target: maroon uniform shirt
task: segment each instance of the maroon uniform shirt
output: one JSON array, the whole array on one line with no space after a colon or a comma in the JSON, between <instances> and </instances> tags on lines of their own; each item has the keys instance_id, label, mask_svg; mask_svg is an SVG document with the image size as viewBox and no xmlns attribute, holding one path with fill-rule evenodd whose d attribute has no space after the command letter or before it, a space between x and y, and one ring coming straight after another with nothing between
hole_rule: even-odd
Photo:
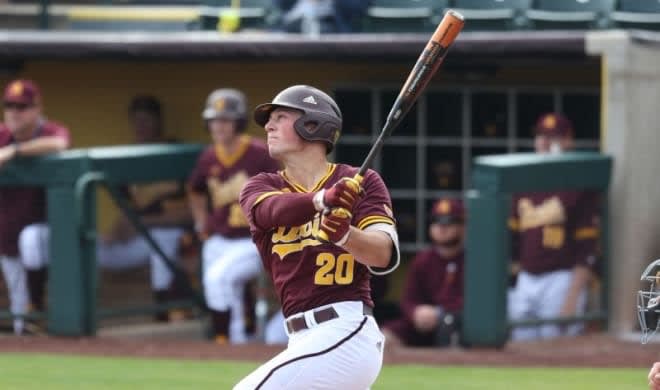
<instances>
[{"instance_id":1,"label":"maroon uniform shirt","mask_svg":"<svg viewBox=\"0 0 660 390\"><path fill-rule=\"evenodd\" d=\"M212 210L207 222L206 231L210 234L219 234L228 238L249 237L250 233L248 223L238 201L240 190L250 177L262 172L275 172L278 168L278 163L270 157L264 142L248 136L242 136L237 151L232 155L227 154L222 146L214 145L210 146L203 151L187 183L194 192L207 194Z\"/></svg>"},{"instance_id":2,"label":"maroon uniform shirt","mask_svg":"<svg viewBox=\"0 0 660 390\"><path fill-rule=\"evenodd\" d=\"M413 315L416 307L423 304L442 307L446 312L456 313L462 310L463 302L464 256L463 252L449 258L441 255L433 248L429 248L418 253L410 264L400 306L404 317L385 325L407 344L420 346L425 345L430 345L434 344L435 331L424 333L416 331L413 321Z\"/></svg>"},{"instance_id":3,"label":"maroon uniform shirt","mask_svg":"<svg viewBox=\"0 0 660 390\"><path fill-rule=\"evenodd\" d=\"M321 242L314 238L314 232L319 230L320 218L319 212L307 223L301 226L282 226L269 230L264 230L258 227L253 218L252 209L266 198L287 192L314 192L330 187L343 177L353 177L358 169L342 164L329 164L327 173L314 188L309 191L289 180L282 171L276 174L260 174L251 179L241 193L241 204L248 217L253 238L260 252L265 269L271 276L286 317L320 306L341 301L361 301L373 308L369 284L370 276L368 268L355 260L353 256L334 244ZM352 225L360 229L364 229L373 224L380 223L394 225L389 194L380 176L370 169L365 176L363 183L364 195L355 205L353 211Z\"/></svg>"},{"instance_id":4,"label":"maroon uniform shirt","mask_svg":"<svg viewBox=\"0 0 660 390\"><path fill-rule=\"evenodd\" d=\"M598 217L599 197L596 192L545 192L518 194L514 197L510 226L513 231L513 244L512 259L519 261L522 270L535 274L571 268L578 264L593 267L596 259L597 241L599 234L599 222Z\"/></svg>"},{"instance_id":5,"label":"maroon uniform shirt","mask_svg":"<svg viewBox=\"0 0 660 390\"><path fill-rule=\"evenodd\" d=\"M0 255L18 256L18 237L22 229L28 225L46 220L46 198L44 189L36 187L0 187ZM35 133L34 138L40 137L55 136L64 138L70 143L70 135L68 129L58 123L47 121L42 123ZM12 133L4 124L0 124L0 146L5 146L15 142Z\"/></svg>"}]
</instances>

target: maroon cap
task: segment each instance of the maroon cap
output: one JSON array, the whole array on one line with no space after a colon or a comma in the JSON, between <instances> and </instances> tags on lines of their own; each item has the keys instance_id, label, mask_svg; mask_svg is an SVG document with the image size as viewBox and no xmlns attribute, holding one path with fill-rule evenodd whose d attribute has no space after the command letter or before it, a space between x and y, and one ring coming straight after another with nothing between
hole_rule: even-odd
<instances>
[{"instance_id":1,"label":"maroon cap","mask_svg":"<svg viewBox=\"0 0 660 390\"><path fill-rule=\"evenodd\" d=\"M571 121L563 115L556 113L547 113L540 116L535 126L535 131L537 135L560 136L571 136L573 133L573 125Z\"/></svg>"},{"instance_id":2,"label":"maroon cap","mask_svg":"<svg viewBox=\"0 0 660 390\"><path fill-rule=\"evenodd\" d=\"M431 223L450 224L464 221L465 213L463 202L461 199L451 198L442 198L435 202L431 211Z\"/></svg>"},{"instance_id":3,"label":"maroon cap","mask_svg":"<svg viewBox=\"0 0 660 390\"><path fill-rule=\"evenodd\" d=\"M5 103L14 103L30 105L34 105L39 103L41 99L40 91L37 85L31 80L14 80L8 84L4 92L3 99Z\"/></svg>"}]
</instances>

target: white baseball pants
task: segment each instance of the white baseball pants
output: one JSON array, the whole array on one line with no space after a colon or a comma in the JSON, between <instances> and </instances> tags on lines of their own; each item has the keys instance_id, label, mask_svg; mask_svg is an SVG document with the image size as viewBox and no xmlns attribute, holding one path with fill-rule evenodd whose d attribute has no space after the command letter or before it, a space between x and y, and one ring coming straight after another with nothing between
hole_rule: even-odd
<instances>
[{"instance_id":1,"label":"white baseball pants","mask_svg":"<svg viewBox=\"0 0 660 390\"><path fill-rule=\"evenodd\" d=\"M244 309L243 301L245 284L250 280L258 276L262 269L261 258L255 245L250 238L239 238L231 239L215 234L205 241L202 248L203 276L203 284L205 297L208 307L216 311L231 311L229 330L229 339L231 343L241 344L247 342L247 336L245 332Z\"/></svg>"},{"instance_id":2,"label":"white baseball pants","mask_svg":"<svg viewBox=\"0 0 660 390\"><path fill-rule=\"evenodd\" d=\"M151 272L151 282L153 290L164 290L169 286L173 278L173 274L164 261L149 245L143 237L139 236L123 242L107 244L98 241L97 246L97 259L99 267L109 269L124 269L138 267L143 265L150 264ZM23 229L19 237L19 248L21 255L21 259L28 270L38 270L50 264L49 241L50 231L48 225L43 223L29 225ZM166 256L173 261L177 262L181 235L184 233L183 229L176 227L149 228L150 234L163 251Z\"/></svg>"},{"instance_id":3,"label":"white baseball pants","mask_svg":"<svg viewBox=\"0 0 660 390\"><path fill-rule=\"evenodd\" d=\"M358 301L346 301L320 307L315 310L333 306L339 317L319 324L315 323L312 310L303 313L308 329L290 334L288 348L255 370L236 385L233 390L270 390L274 389L301 390L321 389L362 390L368 389L375 381L382 367L384 338L374 318L363 314L363 303Z\"/></svg>"},{"instance_id":4,"label":"white baseball pants","mask_svg":"<svg viewBox=\"0 0 660 390\"><path fill-rule=\"evenodd\" d=\"M560 270L536 275L523 271L519 273L515 288L509 293L508 304L508 314L510 320L540 319L558 318L565 300L573 277L573 271L569 270ZM551 324L534 327L516 327L512 330L511 341L524 341L553 338L563 336L574 336L579 334L584 326L580 322L563 326ZM586 306L587 291L582 291L577 302L577 315L584 314Z\"/></svg>"}]
</instances>

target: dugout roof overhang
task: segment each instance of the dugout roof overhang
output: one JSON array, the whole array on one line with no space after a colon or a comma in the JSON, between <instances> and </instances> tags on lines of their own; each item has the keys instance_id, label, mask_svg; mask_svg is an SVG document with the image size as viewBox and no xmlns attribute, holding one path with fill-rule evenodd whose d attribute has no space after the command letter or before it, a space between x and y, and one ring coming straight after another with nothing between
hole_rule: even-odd
<instances>
[{"instance_id":1,"label":"dugout roof overhang","mask_svg":"<svg viewBox=\"0 0 660 390\"><path fill-rule=\"evenodd\" d=\"M240 60L272 60L285 59L347 61L355 60L412 61L417 58L431 34L366 34L326 35L314 38L290 34L268 33L242 33L226 35L208 31L190 32L165 32L161 33L65 31L16 31L0 30L0 61L40 59L121 59ZM513 61L577 61L581 62L591 60L585 50L585 31L520 31L516 32L463 32L453 47L447 61L462 63L497 63Z\"/></svg>"}]
</instances>

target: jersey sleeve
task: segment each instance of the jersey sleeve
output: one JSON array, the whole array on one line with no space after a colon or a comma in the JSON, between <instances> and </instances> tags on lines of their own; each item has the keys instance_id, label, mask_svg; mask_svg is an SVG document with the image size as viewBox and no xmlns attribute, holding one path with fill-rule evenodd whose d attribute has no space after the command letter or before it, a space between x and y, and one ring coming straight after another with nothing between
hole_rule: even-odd
<instances>
[{"instance_id":1,"label":"jersey sleeve","mask_svg":"<svg viewBox=\"0 0 660 390\"><path fill-rule=\"evenodd\" d=\"M207 172L206 153L202 152L198 159L196 164L188 179L187 183L187 187L194 192L201 193L206 193L207 189Z\"/></svg>"},{"instance_id":2,"label":"jersey sleeve","mask_svg":"<svg viewBox=\"0 0 660 390\"><path fill-rule=\"evenodd\" d=\"M52 137L62 138L62 139L66 140L67 148L71 145L71 138L70 131L65 126L51 122L50 125L45 128L42 134L43 136Z\"/></svg>"},{"instance_id":3,"label":"jersey sleeve","mask_svg":"<svg viewBox=\"0 0 660 390\"><path fill-rule=\"evenodd\" d=\"M378 275L383 275L392 272L398 267L400 260L399 241L389 192L380 176L374 170L368 170L362 184L364 192L361 200L355 205L353 221L355 226L359 229L366 231L381 231L389 235L392 241L394 248L392 252L392 258L388 266L383 268L375 267L368 267L371 273Z\"/></svg>"}]
</instances>

